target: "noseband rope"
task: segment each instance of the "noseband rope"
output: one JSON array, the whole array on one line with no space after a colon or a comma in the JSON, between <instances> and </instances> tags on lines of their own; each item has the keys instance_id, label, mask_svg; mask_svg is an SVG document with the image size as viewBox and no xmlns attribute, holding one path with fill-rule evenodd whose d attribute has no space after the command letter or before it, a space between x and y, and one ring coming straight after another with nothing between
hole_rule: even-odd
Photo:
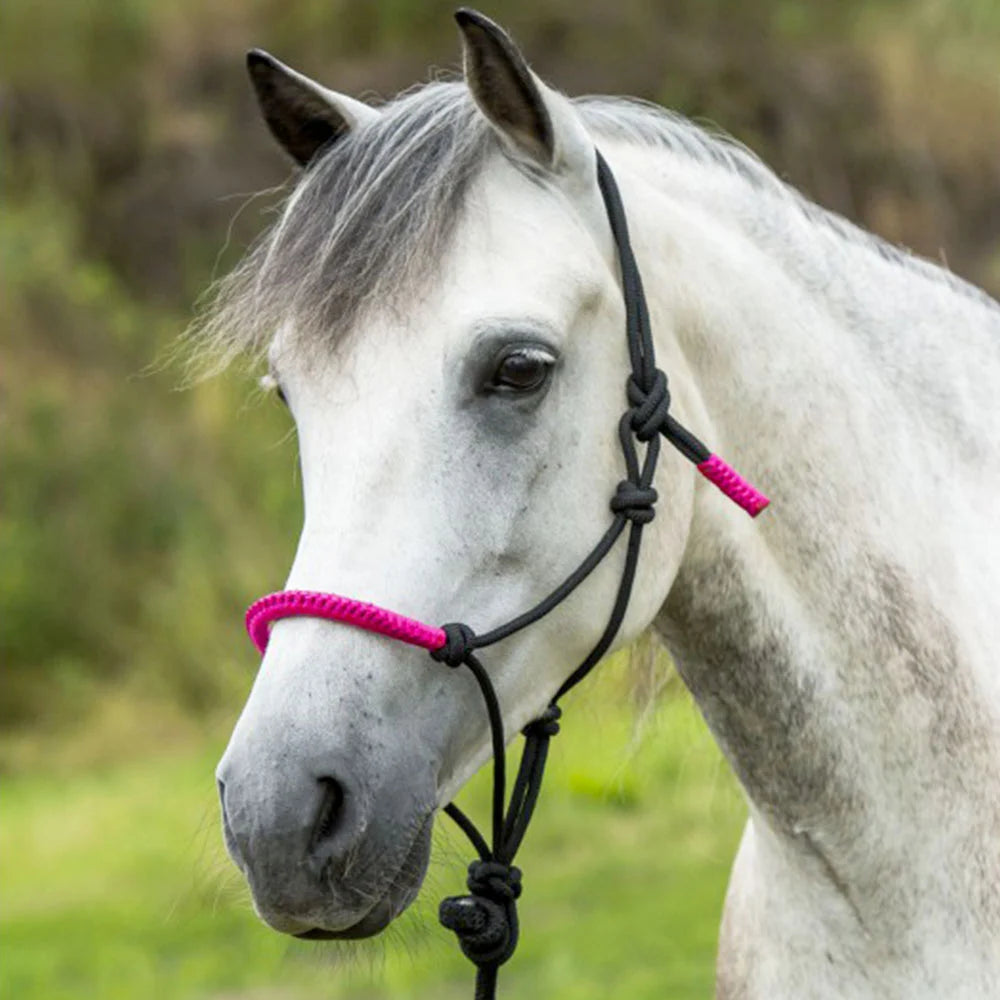
<instances>
[{"instance_id":1,"label":"noseband rope","mask_svg":"<svg viewBox=\"0 0 1000 1000\"><path fill-rule=\"evenodd\" d=\"M456 933L463 953L477 966L475 1000L493 1000L499 968L514 953L519 934L516 901L521 892L521 871L512 863L527 829L539 795L550 740L559 730L559 699L586 676L609 649L624 619L636 573L643 527L653 519L658 493L652 485L662 436L694 463L703 476L755 518L770 502L669 414L670 397L666 375L656 367L648 310L638 267L631 249L625 213L614 177L604 158L597 153L598 181L618 253L626 315L626 332L631 368L625 387L629 406L617 425L626 473L609 502L614 520L581 564L543 600L516 618L481 635L459 622L435 628L374 605L327 593L288 590L263 597L248 608L245 626L261 654L266 649L271 621L302 615L348 624L430 650L432 658L453 668L465 667L472 673L484 700L492 739L493 769L491 838L488 843L473 823L453 802L443 809L470 839L479 857L468 866L467 895L443 899L438 913L442 924ZM602 561L628 526L629 531L623 572L606 628L588 656L565 680L543 714L524 728L525 744L510 798L506 805L505 740L503 722L495 689L475 651L495 644L541 619L568 597ZM640 461L635 442L646 446Z\"/></svg>"}]
</instances>

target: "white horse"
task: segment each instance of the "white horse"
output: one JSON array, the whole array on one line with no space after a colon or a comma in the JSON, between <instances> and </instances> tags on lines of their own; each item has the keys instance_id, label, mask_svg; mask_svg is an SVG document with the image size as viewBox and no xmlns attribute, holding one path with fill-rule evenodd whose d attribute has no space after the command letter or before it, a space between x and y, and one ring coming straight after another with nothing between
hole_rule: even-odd
<instances>
[{"instance_id":1,"label":"white horse","mask_svg":"<svg viewBox=\"0 0 1000 1000\"><path fill-rule=\"evenodd\" d=\"M1000 983L1000 307L982 292L809 204L742 148L655 107L617 99L568 100L539 81L501 30L478 14L461 13L466 81L428 85L377 109L322 88L260 52L250 54L250 71L270 129L305 170L277 225L225 284L203 331L217 350L261 349L299 428L306 518L288 586L353 594L435 623L459 618L484 631L530 606L571 570L608 523L608 497L622 474L615 431L628 369L618 268L593 166L598 147L618 176L647 290L659 362L672 381L674 413L769 492L773 507L754 522L699 479L684 458L665 448L657 476L658 515L650 525L619 646L652 627L663 639L748 797L750 816L733 869L719 941L719 998L997 998ZM414 898L426 867L433 816L491 754L480 694L471 678L402 645L331 623L301 617L276 623L259 675L218 770L229 850L251 884L258 913L277 930L317 938L376 934ZM511 734L540 712L604 627L621 568L617 549L564 605L485 656Z\"/></svg>"}]
</instances>

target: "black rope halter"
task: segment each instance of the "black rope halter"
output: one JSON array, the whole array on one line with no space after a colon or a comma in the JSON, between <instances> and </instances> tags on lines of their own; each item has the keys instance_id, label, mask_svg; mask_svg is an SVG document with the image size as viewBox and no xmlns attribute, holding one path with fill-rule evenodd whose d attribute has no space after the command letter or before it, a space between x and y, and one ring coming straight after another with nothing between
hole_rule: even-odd
<instances>
[{"instance_id":1,"label":"black rope halter","mask_svg":"<svg viewBox=\"0 0 1000 1000\"><path fill-rule=\"evenodd\" d=\"M513 864L538 799L551 738L559 732L559 699L591 671L611 646L625 616L637 568L643 529L653 518L657 492L652 485L663 437L699 466L711 458L708 448L669 414L670 396L666 375L656 367L648 310L640 275L630 244L623 203L610 168L598 151L597 177L618 253L626 315L626 332L631 368L625 387L629 406L619 421L618 431L626 472L609 503L614 518L605 533L579 566L543 600L513 620L478 636L464 623L445 624L446 644L430 654L453 668L467 667L482 692L491 732L493 763L491 838L487 841L469 817L452 803L444 809L468 837L479 857L468 866L467 895L448 897L440 903L439 920L456 934L463 952L477 967L475 1000L493 1000L499 967L514 954L519 932L516 902L521 893L521 871ZM525 744L509 801L506 795L505 738L502 718L494 686L476 652L507 638L542 618L568 597L603 560L628 527L625 564L607 625L590 653L562 684L546 711L523 729Z\"/></svg>"}]
</instances>

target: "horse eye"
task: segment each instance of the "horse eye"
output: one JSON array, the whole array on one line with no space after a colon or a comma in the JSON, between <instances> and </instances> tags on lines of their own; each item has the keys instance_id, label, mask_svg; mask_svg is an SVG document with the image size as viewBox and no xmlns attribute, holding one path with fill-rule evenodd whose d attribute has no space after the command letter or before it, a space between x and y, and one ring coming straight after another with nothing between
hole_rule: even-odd
<instances>
[{"instance_id":1,"label":"horse eye","mask_svg":"<svg viewBox=\"0 0 1000 1000\"><path fill-rule=\"evenodd\" d=\"M524 393L536 390L546 382L555 360L548 352L536 347L523 346L510 349L500 360L488 385L491 391Z\"/></svg>"}]
</instances>

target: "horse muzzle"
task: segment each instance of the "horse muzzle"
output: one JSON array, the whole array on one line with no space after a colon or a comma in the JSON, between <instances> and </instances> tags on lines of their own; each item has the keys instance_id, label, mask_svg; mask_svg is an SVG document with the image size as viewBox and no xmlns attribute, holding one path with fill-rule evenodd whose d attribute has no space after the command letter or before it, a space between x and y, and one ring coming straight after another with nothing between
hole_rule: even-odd
<instances>
[{"instance_id":1,"label":"horse muzzle","mask_svg":"<svg viewBox=\"0 0 1000 1000\"><path fill-rule=\"evenodd\" d=\"M306 938L362 938L378 933L407 907L417 894L429 860L433 807L433 793L423 795L415 790L432 782L411 773L397 773L389 782L383 775L361 775L345 761L294 759L289 753L273 753L252 762L246 744L233 742L220 763L217 774L226 847L250 886L257 914L274 930Z\"/></svg>"}]
</instances>

